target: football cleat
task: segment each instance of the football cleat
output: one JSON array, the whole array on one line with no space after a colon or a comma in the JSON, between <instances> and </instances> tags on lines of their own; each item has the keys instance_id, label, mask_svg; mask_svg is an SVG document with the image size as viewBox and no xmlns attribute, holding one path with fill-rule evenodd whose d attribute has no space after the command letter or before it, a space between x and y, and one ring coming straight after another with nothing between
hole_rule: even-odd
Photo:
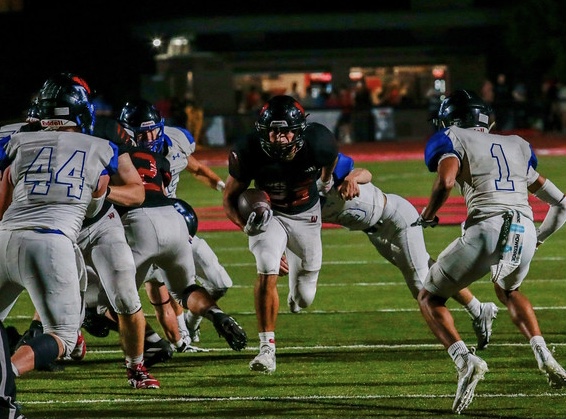
<instances>
[{"instance_id":1,"label":"football cleat","mask_svg":"<svg viewBox=\"0 0 566 419\"><path fill-rule=\"evenodd\" d=\"M292 298L290 293L288 296L287 301L289 309L291 313L300 313L302 309L298 305Z\"/></svg>"},{"instance_id":2,"label":"football cleat","mask_svg":"<svg viewBox=\"0 0 566 419\"><path fill-rule=\"evenodd\" d=\"M156 363L165 362L169 360L173 357L174 351L173 347L169 342L164 339L160 339L159 341L155 342L144 341L144 363L146 367L150 367Z\"/></svg>"},{"instance_id":3,"label":"football cleat","mask_svg":"<svg viewBox=\"0 0 566 419\"><path fill-rule=\"evenodd\" d=\"M247 335L241 326L230 316L222 312L213 312L213 324L219 336L224 338L232 349L236 351L240 351L246 347L247 341Z\"/></svg>"},{"instance_id":4,"label":"football cleat","mask_svg":"<svg viewBox=\"0 0 566 419\"><path fill-rule=\"evenodd\" d=\"M209 349L207 349L199 347L194 346L185 342L183 342L180 347L176 347L176 351L179 353L190 353L205 352L209 352Z\"/></svg>"},{"instance_id":5,"label":"football cleat","mask_svg":"<svg viewBox=\"0 0 566 419\"><path fill-rule=\"evenodd\" d=\"M159 389L160 385L159 381L152 376L147 370L144 364L138 364L131 368L127 368L128 383L135 389Z\"/></svg>"},{"instance_id":6,"label":"football cleat","mask_svg":"<svg viewBox=\"0 0 566 419\"><path fill-rule=\"evenodd\" d=\"M473 347L470 352L464 355L465 364L462 368L458 370L458 384L455 398L453 404L452 409L455 413L459 414L469 406L473 399L476 386L480 380L484 379L485 373L488 372L488 367L486 362L475 354L475 350Z\"/></svg>"},{"instance_id":7,"label":"football cleat","mask_svg":"<svg viewBox=\"0 0 566 419\"><path fill-rule=\"evenodd\" d=\"M477 338L477 349L481 350L487 347L492 333L492 327L493 321L496 317L499 309L495 304L490 302L491 303L481 303L480 313L479 317L473 320L473 328Z\"/></svg>"},{"instance_id":8,"label":"football cleat","mask_svg":"<svg viewBox=\"0 0 566 419\"><path fill-rule=\"evenodd\" d=\"M548 348L536 345L534 351L539 369L541 371L547 376L548 383L551 388L559 389L565 387L566 387L566 372L562 366L556 361Z\"/></svg>"},{"instance_id":9,"label":"football cleat","mask_svg":"<svg viewBox=\"0 0 566 419\"><path fill-rule=\"evenodd\" d=\"M276 363L275 348L265 345L261 347L260 352L250 363L249 366L250 370L260 372L265 374L269 374L273 373L276 369Z\"/></svg>"},{"instance_id":10,"label":"football cleat","mask_svg":"<svg viewBox=\"0 0 566 419\"><path fill-rule=\"evenodd\" d=\"M87 350L86 343L84 338L81 332L79 330L77 340L75 347L71 353L69 357L71 359L77 361L81 361L85 357Z\"/></svg>"}]
</instances>

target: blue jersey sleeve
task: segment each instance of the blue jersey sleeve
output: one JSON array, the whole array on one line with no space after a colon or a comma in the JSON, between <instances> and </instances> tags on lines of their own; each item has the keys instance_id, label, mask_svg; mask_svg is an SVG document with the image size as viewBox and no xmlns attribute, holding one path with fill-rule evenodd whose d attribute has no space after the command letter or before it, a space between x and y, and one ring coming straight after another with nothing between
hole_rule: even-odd
<instances>
[{"instance_id":1,"label":"blue jersey sleeve","mask_svg":"<svg viewBox=\"0 0 566 419\"><path fill-rule=\"evenodd\" d=\"M3 137L0 140L0 171L3 171L11 164L11 160L6 153L5 148L7 144L11 138L11 134L7 136Z\"/></svg>"},{"instance_id":2,"label":"blue jersey sleeve","mask_svg":"<svg viewBox=\"0 0 566 419\"><path fill-rule=\"evenodd\" d=\"M105 174L105 172L110 176L116 173L118 169L118 165L119 147L115 144L113 142L109 142L109 143L112 148L114 152L114 153L110 161L105 170L102 174Z\"/></svg>"},{"instance_id":3,"label":"blue jersey sleeve","mask_svg":"<svg viewBox=\"0 0 566 419\"><path fill-rule=\"evenodd\" d=\"M354 166L354 160L350 157L341 153L338 153L338 161L334 170L333 174L335 183L338 184L342 183L345 177L353 170Z\"/></svg>"},{"instance_id":4,"label":"blue jersey sleeve","mask_svg":"<svg viewBox=\"0 0 566 419\"><path fill-rule=\"evenodd\" d=\"M429 139L425 147L424 155L425 163L430 172L436 172L440 158L445 154L450 153L459 154L454 151L452 140L446 135L446 130L441 130L432 135Z\"/></svg>"},{"instance_id":5,"label":"blue jersey sleeve","mask_svg":"<svg viewBox=\"0 0 566 419\"><path fill-rule=\"evenodd\" d=\"M531 157L529 161L529 166L536 170L538 165L538 160L533 149L531 145L529 145L531 150Z\"/></svg>"}]
</instances>

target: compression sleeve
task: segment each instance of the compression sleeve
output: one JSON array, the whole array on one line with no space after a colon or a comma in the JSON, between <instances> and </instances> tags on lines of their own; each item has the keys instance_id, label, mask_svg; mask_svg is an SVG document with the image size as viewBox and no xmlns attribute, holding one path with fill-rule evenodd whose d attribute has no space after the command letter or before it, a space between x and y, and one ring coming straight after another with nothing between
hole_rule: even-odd
<instances>
[{"instance_id":1,"label":"compression sleeve","mask_svg":"<svg viewBox=\"0 0 566 419\"><path fill-rule=\"evenodd\" d=\"M543 221L537 230L537 241L540 243L544 242L547 238L564 225L566 221L566 200L563 192L558 189L548 178L545 182L534 195L538 198L550 205L550 207Z\"/></svg>"}]
</instances>

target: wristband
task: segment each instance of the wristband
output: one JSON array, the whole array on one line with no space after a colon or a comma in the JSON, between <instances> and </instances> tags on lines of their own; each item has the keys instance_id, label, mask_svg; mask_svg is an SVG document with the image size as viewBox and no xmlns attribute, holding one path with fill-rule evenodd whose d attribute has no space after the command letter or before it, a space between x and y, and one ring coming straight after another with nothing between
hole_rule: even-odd
<instances>
[{"instance_id":1,"label":"wristband","mask_svg":"<svg viewBox=\"0 0 566 419\"><path fill-rule=\"evenodd\" d=\"M217 183L216 188L219 191L223 191L225 188L225 183L221 180L220 179Z\"/></svg>"}]
</instances>

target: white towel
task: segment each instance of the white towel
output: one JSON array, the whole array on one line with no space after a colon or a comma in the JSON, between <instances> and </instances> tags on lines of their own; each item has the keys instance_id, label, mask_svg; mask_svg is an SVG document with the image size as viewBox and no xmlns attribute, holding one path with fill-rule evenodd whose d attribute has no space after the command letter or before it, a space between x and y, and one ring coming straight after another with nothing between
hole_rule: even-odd
<instances>
[{"instance_id":1,"label":"white towel","mask_svg":"<svg viewBox=\"0 0 566 419\"><path fill-rule=\"evenodd\" d=\"M494 282L509 275L519 266L521 259L523 240L525 229L521 219L522 215L517 211L511 211L504 215L505 220L500 237L501 252L501 256L497 265L491 265L491 280Z\"/></svg>"}]
</instances>

